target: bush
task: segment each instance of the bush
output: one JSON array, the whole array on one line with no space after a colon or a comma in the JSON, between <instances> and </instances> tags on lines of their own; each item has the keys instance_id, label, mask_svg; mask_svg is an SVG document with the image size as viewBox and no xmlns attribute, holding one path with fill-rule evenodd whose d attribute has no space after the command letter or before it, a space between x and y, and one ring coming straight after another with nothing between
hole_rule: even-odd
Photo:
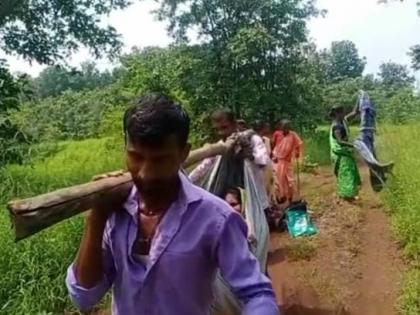
<instances>
[{"instance_id":1,"label":"bush","mask_svg":"<svg viewBox=\"0 0 420 315\"><path fill-rule=\"evenodd\" d=\"M389 99L384 103L382 117L386 120L394 124L401 124L416 121L420 116L420 98L417 96L415 96L412 89L402 89L395 95Z\"/></svg>"},{"instance_id":2,"label":"bush","mask_svg":"<svg viewBox=\"0 0 420 315\"><path fill-rule=\"evenodd\" d=\"M115 86L110 86L101 90L96 90L81 92L76 92L68 91L57 97L52 97L37 101L23 104L20 109L12 112L11 117L13 124L17 126L20 132L28 136L35 142L74 139L84 139L96 137L101 134L104 129L104 120L110 112L115 112L115 108L122 111L127 106L134 95L126 94L119 88ZM120 118L116 121L120 122L122 118Z\"/></svg>"}]
</instances>

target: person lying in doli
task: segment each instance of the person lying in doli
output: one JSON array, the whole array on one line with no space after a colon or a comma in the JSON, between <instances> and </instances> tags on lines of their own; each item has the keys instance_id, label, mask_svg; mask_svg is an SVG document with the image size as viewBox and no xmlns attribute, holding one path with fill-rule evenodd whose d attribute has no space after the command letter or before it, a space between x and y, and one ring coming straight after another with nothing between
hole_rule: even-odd
<instances>
[{"instance_id":1,"label":"person lying in doli","mask_svg":"<svg viewBox=\"0 0 420 315\"><path fill-rule=\"evenodd\" d=\"M266 272L269 236L269 229L266 216L266 212L270 205L265 184L265 168L270 161L269 154L261 137L251 130L243 132L238 132L237 123L234 115L230 110L222 109L213 113L212 118L213 126L221 139L220 141L225 141L230 137L236 137L237 144L234 149L222 156L205 159L190 173L190 180L212 193L222 198L228 188L235 187L244 187L247 197L245 211L249 230L254 234L257 241L257 246L253 252L260 262L261 271Z\"/></svg>"},{"instance_id":2,"label":"person lying in doli","mask_svg":"<svg viewBox=\"0 0 420 315\"><path fill-rule=\"evenodd\" d=\"M359 93L358 99L354 108L353 111L346 116L346 121L349 121L360 115L360 135L358 139L356 139L354 144L355 148L369 167L371 185L374 191L378 192L382 190L387 180L388 174L393 172L392 171L394 163L378 163L375 145L376 123L377 110L375 105L366 91L361 90Z\"/></svg>"},{"instance_id":3,"label":"person lying in doli","mask_svg":"<svg viewBox=\"0 0 420 315\"><path fill-rule=\"evenodd\" d=\"M245 208L246 206L246 193L244 189L239 187L235 187L231 188L228 188L224 195L224 199L231 207L234 211L243 217L248 226L252 226L252 224L247 220ZM249 228L248 233L248 241L251 248L256 247L257 241L255 236Z\"/></svg>"}]
</instances>

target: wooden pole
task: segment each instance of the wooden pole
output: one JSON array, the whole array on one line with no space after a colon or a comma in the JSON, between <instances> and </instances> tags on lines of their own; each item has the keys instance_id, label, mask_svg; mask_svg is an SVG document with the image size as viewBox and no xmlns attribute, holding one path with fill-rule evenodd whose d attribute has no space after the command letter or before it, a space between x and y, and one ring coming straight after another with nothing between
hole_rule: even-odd
<instances>
[{"instance_id":1,"label":"wooden pole","mask_svg":"<svg viewBox=\"0 0 420 315\"><path fill-rule=\"evenodd\" d=\"M97 198L103 198L105 194L119 194L127 197L133 185L131 176L128 172L118 177L111 177L88 183L58 190L31 198L12 201L8 203L8 207L15 234L16 242L39 232L57 223L88 210L92 208ZM201 148L192 151L184 164L185 168L189 167L206 158L224 154L235 145L235 139L230 139L223 143L208 144Z\"/></svg>"}]
</instances>

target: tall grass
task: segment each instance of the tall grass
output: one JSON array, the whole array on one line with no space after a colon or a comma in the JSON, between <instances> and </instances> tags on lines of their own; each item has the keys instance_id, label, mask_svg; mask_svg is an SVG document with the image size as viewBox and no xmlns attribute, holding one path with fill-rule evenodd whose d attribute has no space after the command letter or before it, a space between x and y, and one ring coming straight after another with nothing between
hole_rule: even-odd
<instances>
[{"instance_id":1,"label":"tall grass","mask_svg":"<svg viewBox=\"0 0 420 315\"><path fill-rule=\"evenodd\" d=\"M9 219L4 205L12 198L31 196L58 188L88 181L93 175L121 168L123 164L122 153L117 142L109 139L90 140L79 142L69 142L61 143L56 154L49 157L43 156L42 160L36 159L32 164L24 166L12 165L0 170L0 206L1 210L0 219L0 314L20 315L25 314L63 314L63 310L71 310L71 304L68 298L64 282L66 269L74 257L79 244L82 228L82 218L78 218L70 220L19 243L14 243Z\"/></svg>"},{"instance_id":2,"label":"tall grass","mask_svg":"<svg viewBox=\"0 0 420 315\"><path fill-rule=\"evenodd\" d=\"M322 127L310 134L304 135L304 148L306 157L306 161L310 163L315 163L319 165L328 165L330 162L329 133L329 129L326 127Z\"/></svg>"},{"instance_id":3,"label":"tall grass","mask_svg":"<svg viewBox=\"0 0 420 315\"><path fill-rule=\"evenodd\" d=\"M381 152L384 159L393 159L396 164L394 172L394 177L391 181L388 190L382 195L388 206L392 218L394 231L404 250L405 255L411 262L411 269L407 274L402 296L400 302L400 308L403 315L415 315L420 314L420 158L420 147L419 143L420 135L420 124L414 124L403 126L393 127L389 126L382 129L380 134L381 146L385 149Z\"/></svg>"},{"instance_id":4,"label":"tall grass","mask_svg":"<svg viewBox=\"0 0 420 315\"><path fill-rule=\"evenodd\" d=\"M402 315L420 315L420 157L420 123L403 126L383 126L379 132L378 143L380 154L380 159L386 161L393 160L396 164L394 171L394 176L385 192L381 195L387 205L392 219L394 232L404 251L405 256L410 260L410 270L406 273L402 293L399 302L399 308ZM305 136L305 144L308 162L325 165L330 162L327 127L320 127L316 132ZM357 131L352 127L352 135L356 135Z\"/></svg>"}]
</instances>

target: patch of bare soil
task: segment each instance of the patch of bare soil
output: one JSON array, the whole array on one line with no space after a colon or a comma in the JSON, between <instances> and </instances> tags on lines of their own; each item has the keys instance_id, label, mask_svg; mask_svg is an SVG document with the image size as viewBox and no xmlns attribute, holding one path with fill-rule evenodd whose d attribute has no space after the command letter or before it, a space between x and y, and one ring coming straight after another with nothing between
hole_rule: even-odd
<instances>
[{"instance_id":1,"label":"patch of bare soil","mask_svg":"<svg viewBox=\"0 0 420 315\"><path fill-rule=\"evenodd\" d=\"M269 274L273 281L280 305L282 305L286 315L397 315L395 307L403 265L396 244L392 239L389 222L378 196L371 191L365 170L364 174L365 184L362 190L360 200L352 204L338 200L335 195L335 178L329 168L322 168L314 175L305 174L302 179L302 193L313 211L312 215L321 232L316 237L292 239L286 234L272 234L269 261Z\"/></svg>"}]
</instances>

